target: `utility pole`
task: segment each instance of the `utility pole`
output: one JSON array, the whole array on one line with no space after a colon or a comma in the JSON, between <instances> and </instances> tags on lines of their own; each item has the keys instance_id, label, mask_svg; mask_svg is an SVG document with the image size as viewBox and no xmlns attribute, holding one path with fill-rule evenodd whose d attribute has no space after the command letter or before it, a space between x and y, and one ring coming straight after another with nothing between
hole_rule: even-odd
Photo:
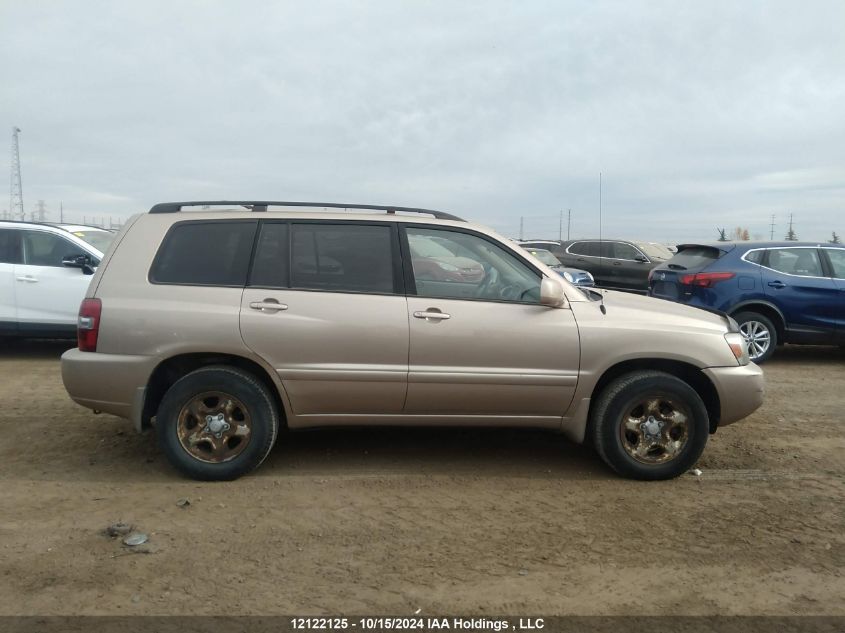
<instances>
[{"instance_id":1,"label":"utility pole","mask_svg":"<svg viewBox=\"0 0 845 633\"><path fill-rule=\"evenodd\" d=\"M63 201L60 201L60 223L64 223L63 214Z\"/></svg>"},{"instance_id":2,"label":"utility pole","mask_svg":"<svg viewBox=\"0 0 845 633\"><path fill-rule=\"evenodd\" d=\"M45 202L44 200L38 200L35 212L34 213L34 221L40 222L44 222L46 220L47 212Z\"/></svg>"},{"instance_id":3,"label":"utility pole","mask_svg":"<svg viewBox=\"0 0 845 633\"><path fill-rule=\"evenodd\" d=\"M520 216L520 222L519 237L520 241L524 240L524 216Z\"/></svg>"},{"instance_id":4,"label":"utility pole","mask_svg":"<svg viewBox=\"0 0 845 633\"><path fill-rule=\"evenodd\" d=\"M571 239L570 237L571 221L571 209L568 209L567 228L567 241Z\"/></svg>"},{"instance_id":5,"label":"utility pole","mask_svg":"<svg viewBox=\"0 0 845 633\"><path fill-rule=\"evenodd\" d=\"M559 241L562 241L562 227L563 215L563 211L561 210L559 214Z\"/></svg>"},{"instance_id":6,"label":"utility pole","mask_svg":"<svg viewBox=\"0 0 845 633\"><path fill-rule=\"evenodd\" d=\"M9 212L12 219L16 219L25 220L25 215L22 190L21 170L19 148L19 138L20 128L13 126L12 133L11 166L10 189L10 205Z\"/></svg>"},{"instance_id":7,"label":"utility pole","mask_svg":"<svg viewBox=\"0 0 845 633\"><path fill-rule=\"evenodd\" d=\"M770 235L770 241L774 240L775 218L775 214L771 214Z\"/></svg>"}]
</instances>

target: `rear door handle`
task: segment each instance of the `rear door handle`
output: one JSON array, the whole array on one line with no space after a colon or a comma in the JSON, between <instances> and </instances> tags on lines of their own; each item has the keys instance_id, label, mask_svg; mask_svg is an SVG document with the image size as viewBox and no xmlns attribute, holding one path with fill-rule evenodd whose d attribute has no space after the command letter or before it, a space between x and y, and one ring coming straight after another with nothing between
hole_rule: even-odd
<instances>
[{"instance_id":1,"label":"rear door handle","mask_svg":"<svg viewBox=\"0 0 845 633\"><path fill-rule=\"evenodd\" d=\"M29 276L19 276L15 278L18 279L16 280L22 282L37 283L38 281L39 280L35 277Z\"/></svg>"},{"instance_id":2,"label":"rear door handle","mask_svg":"<svg viewBox=\"0 0 845 633\"><path fill-rule=\"evenodd\" d=\"M450 314L445 313L435 310L430 309L426 311L416 311L412 314L415 318L437 320L435 321L446 320L452 317Z\"/></svg>"},{"instance_id":3,"label":"rear door handle","mask_svg":"<svg viewBox=\"0 0 845 633\"><path fill-rule=\"evenodd\" d=\"M781 281L770 281L769 283L768 281L768 286L779 289L786 287L785 283Z\"/></svg>"},{"instance_id":4,"label":"rear door handle","mask_svg":"<svg viewBox=\"0 0 845 633\"><path fill-rule=\"evenodd\" d=\"M621 262L616 261L612 263L614 264L612 265L616 266L620 266L621 264Z\"/></svg>"},{"instance_id":5,"label":"rear door handle","mask_svg":"<svg viewBox=\"0 0 845 633\"><path fill-rule=\"evenodd\" d=\"M286 310L288 309L288 305L281 303L274 299L269 298L264 300L249 303L249 308L260 311L265 311L271 313Z\"/></svg>"}]
</instances>

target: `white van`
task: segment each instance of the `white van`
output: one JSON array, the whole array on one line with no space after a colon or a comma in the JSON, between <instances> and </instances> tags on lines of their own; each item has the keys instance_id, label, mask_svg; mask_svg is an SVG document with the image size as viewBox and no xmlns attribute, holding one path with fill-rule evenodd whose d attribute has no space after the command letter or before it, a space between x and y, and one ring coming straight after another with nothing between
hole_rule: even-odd
<instances>
[{"instance_id":1,"label":"white van","mask_svg":"<svg viewBox=\"0 0 845 633\"><path fill-rule=\"evenodd\" d=\"M110 231L91 226L10 221L0 221L0 337L75 337L79 305L84 297L91 278L115 234Z\"/></svg>"}]
</instances>

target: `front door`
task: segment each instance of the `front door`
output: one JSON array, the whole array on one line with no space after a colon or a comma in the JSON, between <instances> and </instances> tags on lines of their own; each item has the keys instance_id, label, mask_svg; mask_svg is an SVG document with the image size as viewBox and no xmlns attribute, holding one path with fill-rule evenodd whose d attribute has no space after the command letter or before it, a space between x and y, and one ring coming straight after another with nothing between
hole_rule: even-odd
<instances>
[{"instance_id":1,"label":"front door","mask_svg":"<svg viewBox=\"0 0 845 633\"><path fill-rule=\"evenodd\" d=\"M25 334L29 331L41 334L53 331L75 331L79 307L92 278L79 268L65 267L61 261L68 256L89 255L73 242L53 233L33 229L22 231L23 263L15 266L15 280L17 311L20 333Z\"/></svg>"},{"instance_id":2,"label":"front door","mask_svg":"<svg viewBox=\"0 0 845 633\"><path fill-rule=\"evenodd\" d=\"M539 305L540 272L525 260L488 237L467 230L432 228L415 225L406 227L406 262L411 261L413 287L408 290L408 312L410 331L408 391L405 411L407 415L441 416L451 420L529 424L556 426L571 402L577 380L580 352L577 328L571 310Z\"/></svg>"},{"instance_id":3,"label":"front door","mask_svg":"<svg viewBox=\"0 0 845 633\"><path fill-rule=\"evenodd\" d=\"M398 265L398 232L390 223L354 223L315 221L262 221L249 283L243 294L241 309L241 330L245 343L277 370L293 409L292 426L349 422L359 416L362 423L372 422L368 414L401 414L406 394L408 357L408 327L407 306Z\"/></svg>"}]
</instances>

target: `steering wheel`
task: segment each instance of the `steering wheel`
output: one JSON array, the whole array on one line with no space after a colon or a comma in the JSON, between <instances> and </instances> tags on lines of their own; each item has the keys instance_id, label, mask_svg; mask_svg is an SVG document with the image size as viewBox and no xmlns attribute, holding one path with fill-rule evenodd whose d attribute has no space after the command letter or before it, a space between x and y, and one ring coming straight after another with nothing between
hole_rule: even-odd
<instances>
[{"instance_id":1,"label":"steering wheel","mask_svg":"<svg viewBox=\"0 0 845 633\"><path fill-rule=\"evenodd\" d=\"M488 270L482 282L478 287L475 294L476 298L481 298L486 297L491 289L498 283L500 275L497 269L491 266Z\"/></svg>"}]
</instances>

